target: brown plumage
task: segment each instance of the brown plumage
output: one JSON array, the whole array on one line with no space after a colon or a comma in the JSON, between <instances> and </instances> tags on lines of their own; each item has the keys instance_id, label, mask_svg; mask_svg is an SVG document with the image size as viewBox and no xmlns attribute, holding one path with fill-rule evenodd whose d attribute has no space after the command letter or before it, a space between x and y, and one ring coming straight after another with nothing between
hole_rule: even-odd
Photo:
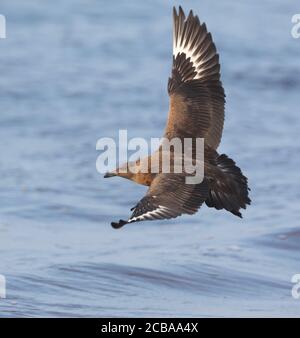
<instances>
[{"instance_id":1,"label":"brown plumage","mask_svg":"<svg viewBox=\"0 0 300 338\"><path fill-rule=\"evenodd\" d=\"M237 216L241 217L240 209L245 208L250 202L247 179L236 165L234 161L224 154L219 156L217 149L221 141L224 119L225 94L220 79L220 67L218 55L210 33L207 32L206 25L200 22L198 17L191 11L187 19L181 7L179 7L179 14L174 7L173 14L173 63L171 76L168 83L168 91L170 98L170 107L164 137L170 140L177 138L183 140L187 138L205 138L204 175L203 182L196 184L186 184L187 173L163 173L160 169L154 173L150 170L151 162L163 153L161 148L151 156L132 164L138 169L143 165L148 169L147 173L139 169L135 175L131 172L122 173L120 169L129 167L128 163L105 176L105 177L120 176L150 187L145 195L132 210L133 212L130 218L126 221L121 220L116 223L112 222L112 227L119 228L125 224L144 220L169 219L185 214L194 214L205 201L207 206L226 210Z\"/></svg>"}]
</instances>

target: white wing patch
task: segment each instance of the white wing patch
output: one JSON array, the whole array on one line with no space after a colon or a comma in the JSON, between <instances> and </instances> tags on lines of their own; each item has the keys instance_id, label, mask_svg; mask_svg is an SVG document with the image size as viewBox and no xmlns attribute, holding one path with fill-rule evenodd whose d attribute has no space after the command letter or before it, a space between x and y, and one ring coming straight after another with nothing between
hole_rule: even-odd
<instances>
[{"instance_id":1,"label":"white wing patch","mask_svg":"<svg viewBox=\"0 0 300 338\"><path fill-rule=\"evenodd\" d=\"M200 60L199 59L199 55L196 54L196 56L194 55L195 49L191 49L191 44L190 44L185 48L184 48L181 46L175 46L175 42L174 45L173 50L173 54L176 60L177 55L185 53L187 59L190 58L190 60L193 64L197 73L194 79L199 79L201 78L200 73L201 65L205 62Z\"/></svg>"},{"instance_id":2,"label":"white wing patch","mask_svg":"<svg viewBox=\"0 0 300 338\"><path fill-rule=\"evenodd\" d=\"M197 74L195 75L194 79L202 79L206 70L207 70L219 62L215 61L209 62L217 53L211 37L211 34L207 32L206 26L203 22L202 26L197 16L193 17L193 20L198 20L196 25L195 21L189 21L190 17L186 20L183 12L181 13L174 23L173 30L173 55L175 59L180 54L185 54L186 59L190 59ZM195 27L191 28L192 22ZM192 17L192 11L190 15Z\"/></svg>"},{"instance_id":3,"label":"white wing patch","mask_svg":"<svg viewBox=\"0 0 300 338\"><path fill-rule=\"evenodd\" d=\"M171 209L167 207L160 205L155 210L149 211L143 214L136 217L130 218L127 222L129 223L137 221L141 221L147 219L157 219L157 217L155 216L162 217L163 217L163 213L161 212L167 212L171 211Z\"/></svg>"}]
</instances>

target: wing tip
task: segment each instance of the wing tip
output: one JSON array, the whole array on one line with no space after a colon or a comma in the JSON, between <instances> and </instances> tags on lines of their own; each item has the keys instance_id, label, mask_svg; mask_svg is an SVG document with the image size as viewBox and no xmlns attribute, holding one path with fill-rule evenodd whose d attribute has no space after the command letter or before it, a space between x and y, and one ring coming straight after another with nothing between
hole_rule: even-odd
<instances>
[{"instance_id":1,"label":"wing tip","mask_svg":"<svg viewBox=\"0 0 300 338\"><path fill-rule=\"evenodd\" d=\"M173 13L174 17L177 17L177 10L175 6L173 6Z\"/></svg>"},{"instance_id":2,"label":"wing tip","mask_svg":"<svg viewBox=\"0 0 300 338\"><path fill-rule=\"evenodd\" d=\"M193 79L204 79L208 76L209 80L215 77L220 77L220 69L212 69L213 63L219 64L219 59L212 59L217 54L217 50L210 32L208 32L206 24L200 21L199 17L191 9L187 17L186 16L181 6L179 6L179 11L174 5L173 10L173 15L174 19L173 24L173 64L177 56L184 54L186 60L188 60L195 69L195 74L193 75ZM191 76L191 67L188 67L187 74ZM186 67L180 67L179 71L182 72L182 68L186 70ZM180 64L179 60L177 64Z\"/></svg>"},{"instance_id":3,"label":"wing tip","mask_svg":"<svg viewBox=\"0 0 300 338\"><path fill-rule=\"evenodd\" d=\"M179 5L179 14L183 14L184 16L184 12L181 5Z\"/></svg>"},{"instance_id":4,"label":"wing tip","mask_svg":"<svg viewBox=\"0 0 300 338\"><path fill-rule=\"evenodd\" d=\"M173 15L176 17L181 17L183 20L184 21L187 19L191 18L196 20L199 21L199 25L200 23L200 21L198 15L194 14L193 10L191 9L189 12L188 16L186 17L185 13L181 5L179 5L178 9L178 13L176 6L173 6Z\"/></svg>"},{"instance_id":5,"label":"wing tip","mask_svg":"<svg viewBox=\"0 0 300 338\"><path fill-rule=\"evenodd\" d=\"M192 20L194 17L193 10L190 10L188 17L187 21L188 20Z\"/></svg>"},{"instance_id":6,"label":"wing tip","mask_svg":"<svg viewBox=\"0 0 300 338\"><path fill-rule=\"evenodd\" d=\"M119 222L111 222L111 226L115 229L119 229L123 227L124 225L128 223L128 222L123 220L119 220Z\"/></svg>"}]
</instances>

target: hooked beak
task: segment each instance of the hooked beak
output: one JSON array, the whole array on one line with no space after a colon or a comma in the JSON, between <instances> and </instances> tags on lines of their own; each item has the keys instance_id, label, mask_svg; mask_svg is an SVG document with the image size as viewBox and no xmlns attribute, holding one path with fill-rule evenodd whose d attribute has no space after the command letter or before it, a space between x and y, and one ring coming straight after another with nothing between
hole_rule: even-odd
<instances>
[{"instance_id":1,"label":"hooked beak","mask_svg":"<svg viewBox=\"0 0 300 338\"><path fill-rule=\"evenodd\" d=\"M104 178L107 178L116 176L118 175L114 172L107 172L104 176Z\"/></svg>"}]
</instances>

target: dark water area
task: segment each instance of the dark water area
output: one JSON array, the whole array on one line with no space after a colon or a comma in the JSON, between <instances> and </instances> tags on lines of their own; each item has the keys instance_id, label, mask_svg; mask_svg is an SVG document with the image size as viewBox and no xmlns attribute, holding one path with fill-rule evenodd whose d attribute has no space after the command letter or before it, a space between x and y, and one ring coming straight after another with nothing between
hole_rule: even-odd
<instances>
[{"instance_id":1,"label":"dark water area","mask_svg":"<svg viewBox=\"0 0 300 338\"><path fill-rule=\"evenodd\" d=\"M0 317L170 316L289 316L300 317L300 300L292 297L292 276L300 272L300 210L299 206L300 150L298 139L300 123L300 69L299 65L300 39L293 39L291 17L300 10L296 1L185 1L180 3L187 12L191 7L212 33L220 55L223 83L227 96L225 128L219 151L231 156L248 176L253 204L243 214L242 221L228 213L202 207L196 215L180 217L176 220L136 223L116 231L109 226L111 221L127 217L130 209L145 194L145 188L119 178L105 180L96 170L96 142L101 137L117 137L119 129L128 129L129 137L161 137L168 112L167 82L172 62L172 5L180 5L179 1L86 1L82 0L42 1L1 0L0 13L7 17L7 39L0 39L0 273L6 277L7 297L0 300Z\"/></svg>"}]
</instances>

